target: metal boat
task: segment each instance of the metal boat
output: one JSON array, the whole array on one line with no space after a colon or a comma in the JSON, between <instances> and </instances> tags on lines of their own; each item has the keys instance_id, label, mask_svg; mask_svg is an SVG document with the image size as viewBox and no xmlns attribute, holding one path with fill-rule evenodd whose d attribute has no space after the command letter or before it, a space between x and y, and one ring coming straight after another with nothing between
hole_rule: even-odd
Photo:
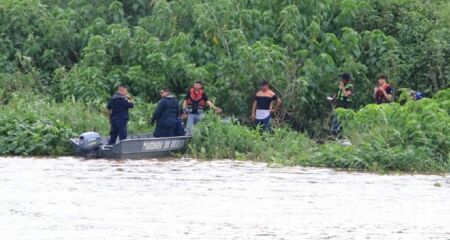
<instances>
[{"instance_id":1,"label":"metal boat","mask_svg":"<svg viewBox=\"0 0 450 240\"><path fill-rule=\"evenodd\" d=\"M129 136L126 140L121 141L113 145L107 145L107 138L101 136L95 132L88 132L83 134L78 138L69 139L74 149L74 154L78 156L82 156L86 158L97 158L120 159L144 159L165 157L181 153L186 150L188 141L192 136L190 135L174 137L155 138L152 134L137 134Z\"/></svg>"}]
</instances>

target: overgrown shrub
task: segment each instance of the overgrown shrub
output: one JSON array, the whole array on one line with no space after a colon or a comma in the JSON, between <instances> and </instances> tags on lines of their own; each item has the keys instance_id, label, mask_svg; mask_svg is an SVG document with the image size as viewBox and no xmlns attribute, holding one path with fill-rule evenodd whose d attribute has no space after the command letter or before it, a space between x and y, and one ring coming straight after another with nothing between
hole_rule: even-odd
<instances>
[{"instance_id":1,"label":"overgrown shrub","mask_svg":"<svg viewBox=\"0 0 450 240\"><path fill-rule=\"evenodd\" d=\"M315 137L325 135L326 117L330 110L325 97L337 91L337 74L345 70L353 75L355 88L354 107L358 108L372 102L371 93L377 73L383 72L388 74L395 89L406 87L424 92L430 96L439 90L448 87L450 50L449 25L450 5L449 1L395 0L374 1L340 0L319 1L315 0L281 1L277 0L255 1L214 0L150 1L136 0L125 1L103 0L53 1L45 0L2 0L0 7L0 73L7 73L27 84L29 79L19 75L34 72L33 79L59 102L71 96L78 101L100 104L113 92L117 83L129 84L131 93L149 102L156 102L159 98L158 90L165 85L182 95L195 79L204 81L208 92L225 111L243 121L248 120L251 100L260 80L270 79L276 92L284 99L283 109L276 117L277 122L287 122L295 130L305 130ZM6 92L0 85L0 98Z\"/></svg>"},{"instance_id":2,"label":"overgrown shrub","mask_svg":"<svg viewBox=\"0 0 450 240\"><path fill-rule=\"evenodd\" d=\"M258 130L247 127L240 124L235 120L229 122L225 122L217 116L213 115L207 115L203 121L194 128L193 137L189 147L189 155L197 158L206 159L222 159L224 158L266 161L292 165L303 161L307 161L316 145L315 143L303 134L291 130L286 128L279 128L275 129L273 134L265 133L261 135Z\"/></svg>"},{"instance_id":3,"label":"overgrown shrub","mask_svg":"<svg viewBox=\"0 0 450 240\"><path fill-rule=\"evenodd\" d=\"M193 157L211 159L220 159L225 158L257 160L286 165L297 165L319 167L327 167L369 171L450 172L450 118L448 112L448 89L438 93L434 99L423 99L419 101L411 101L402 106L396 103L381 105L368 105L358 111L339 109L338 114L344 130L344 135L352 142L352 146L346 146L334 141L329 141L322 144L315 143L303 134L284 128L275 129L274 134L266 134L260 135L257 130L241 125L237 122L227 123L222 122L220 118L210 115L195 129L189 152Z\"/></svg>"},{"instance_id":4,"label":"overgrown shrub","mask_svg":"<svg viewBox=\"0 0 450 240\"><path fill-rule=\"evenodd\" d=\"M424 99L417 101L411 101L402 106L396 103L381 105L369 105L357 111L340 109L338 112L345 134L353 143L352 149L353 157L348 158L360 161L368 168L382 167L387 170L393 170L412 171L416 170L427 171L438 170L442 171L449 170L450 158L450 120L448 104L448 89L438 93L434 99ZM339 157L339 152L332 149L324 148L331 151L331 156Z\"/></svg>"},{"instance_id":5,"label":"overgrown shrub","mask_svg":"<svg viewBox=\"0 0 450 240\"><path fill-rule=\"evenodd\" d=\"M93 107L82 102L72 101L67 101L59 103L44 95L35 95L31 93L24 93L20 94L13 94L9 104L0 108L0 155L66 155L71 153L68 140L72 137L76 137L83 132L92 131L97 131L106 136L109 131L109 124L106 115L106 109L103 107ZM129 125L129 133L150 132L151 130L148 125L148 119L154 108L154 104L137 104L137 107L131 111L130 115L132 120Z\"/></svg>"}]
</instances>

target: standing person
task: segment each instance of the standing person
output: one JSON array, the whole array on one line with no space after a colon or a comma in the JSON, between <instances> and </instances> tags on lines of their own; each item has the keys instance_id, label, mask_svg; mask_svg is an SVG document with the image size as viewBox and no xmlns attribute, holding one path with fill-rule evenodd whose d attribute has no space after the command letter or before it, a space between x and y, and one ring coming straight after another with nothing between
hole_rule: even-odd
<instances>
[{"instance_id":1,"label":"standing person","mask_svg":"<svg viewBox=\"0 0 450 240\"><path fill-rule=\"evenodd\" d=\"M377 77L377 85L374 89L373 97L376 104L390 103L394 100L393 93L393 89L387 81L388 79L386 75L382 74Z\"/></svg>"},{"instance_id":2,"label":"standing person","mask_svg":"<svg viewBox=\"0 0 450 240\"><path fill-rule=\"evenodd\" d=\"M350 108L351 100L351 96L353 92L353 85L350 83L351 79L351 75L348 73L344 73L340 75L340 78L337 95L336 93L334 97L336 108Z\"/></svg>"},{"instance_id":3,"label":"standing person","mask_svg":"<svg viewBox=\"0 0 450 240\"><path fill-rule=\"evenodd\" d=\"M127 139L127 124L129 117L128 113L129 109L135 107L128 93L127 87L123 85L120 85L117 90L117 94L116 92L109 101L107 105L108 113L111 127L110 132L110 136L108 144L111 145L115 144L118 136L120 141Z\"/></svg>"},{"instance_id":4,"label":"standing person","mask_svg":"<svg viewBox=\"0 0 450 240\"><path fill-rule=\"evenodd\" d=\"M223 110L215 106L209 99L207 95L204 91L202 87L202 83L200 81L196 81L193 86L193 87L189 89L183 102L183 110L186 115L187 113L187 120L186 129L192 130L193 126L200 121L203 117L204 108L208 105L211 108L216 112L219 113Z\"/></svg>"},{"instance_id":5,"label":"standing person","mask_svg":"<svg viewBox=\"0 0 450 240\"><path fill-rule=\"evenodd\" d=\"M346 108L344 109L350 108L351 100L351 96L353 92L353 85L350 83L351 79L351 75L348 73L344 73L340 75L340 79L337 93L332 97L327 99L331 100L329 101L334 101L335 107L338 108ZM334 135L337 136L341 130L341 127L339 123L335 113L334 112L331 121L331 130Z\"/></svg>"},{"instance_id":6,"label":"standing person","mask_svg":"<svg viewBox=\"0 0 450 240\"><path fill-rule=\"evenodd\" d=\"M272 132L271 123L270 125L271 119L271 114L278 111L281 105L281 100L269 87L269 82L265 80L260 83L260 90L256 93L255 100L253 101L251 118L257 125L261 127L260 131L267 131ZM275 102L275 106L273 106L273 102Z\"/></svg>"},{"instance_id":7,"label":"standing person","mask_svg":"<svg viewBox=\"0 0 450 240\"><path fill-rule=\"evenodd\" d=\"M181 120L179 119L180 109L179 103L176 97L172 94L168 88L163 88L160 93L161 94L161 98L151 120L152 124L156 122L156 128L154 133L154 137L168 137L179 136L184 135L184 130L181 124Z\"/></svg>"}]
</instances>

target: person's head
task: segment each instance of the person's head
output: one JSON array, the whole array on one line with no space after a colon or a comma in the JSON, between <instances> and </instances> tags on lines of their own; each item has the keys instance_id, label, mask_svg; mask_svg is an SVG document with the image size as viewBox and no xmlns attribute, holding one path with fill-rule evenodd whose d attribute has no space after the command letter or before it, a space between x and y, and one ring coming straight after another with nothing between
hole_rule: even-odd
<instances>
[{"instance_id":1,"label":"person's head","mask_svg":"<svg viewBox=\"0 0 450 240\"><path fill-rule=\"evenodd\" d=\"M128 90L127 86L123 85L119 85L117 89L117 91L120 95L125 96L129 95L128 94Z\"/></svg>"},{"instance_id":2,"label":"person's head","mask_svg":"<svg viewBox=\"0 0 450 240\"><path fill-rule=\"evenodd\" d=\"M384 74L379 74L381 75L377 76L377 82L378 86L382 86L386 84L388 80L388 77Z\"/></svg>"},{"instance_id":3,"label":"person's head","mask_svg":"<svg viewBox=\"0 0 450 240\"><path fill-rule=\"evenodd\" d=\"M194 82L194 83L193 87L195 91L198 91L202 89L202 82L198 81Z\"/></svg>"},{"instance_id":4,"label":"person's head","mask_svg":"<svg viewBox=\"0 0 450 240\"><path fill-rule=\"evenodd\" d=\"M260 89L261 91L265 91L269 90L269 82L266 80L264 80L260 82Z\"/></svg>"},{"instance_id":5,"label":"person's head","mask_svg":"<svg viewBox=\"0 0 450 240\"><path fill-rule=\"evenodd\" d=\"M165 87L161 89L160 93L161 97L166 97L170 95L170 91L169 88Z\"/></svg>"},{"instance_id":6,"label":"person's head","mask_svg":"<svg viewBox=\"0 0 450 240\"><path fill-rule=\"evenodd\" d=\"M349 82L351 79L351 75L348 73L342 73L340 76L340 81L344 82L345 83Z\"/></svg>"}]
</instances>

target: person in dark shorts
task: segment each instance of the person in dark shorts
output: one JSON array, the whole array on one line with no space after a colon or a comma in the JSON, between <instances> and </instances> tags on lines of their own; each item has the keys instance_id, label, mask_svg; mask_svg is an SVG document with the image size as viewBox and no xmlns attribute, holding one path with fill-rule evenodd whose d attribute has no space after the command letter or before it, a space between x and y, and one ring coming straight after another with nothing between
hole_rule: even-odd
<instances>
[{"instance_id":1,"label":"person in dark shorts","mask_svg":"<svg viewBox=\"0 0 450 240\"><path fill-rule=\"evenodd\" d=\"M271 114L278 111L282 103L280 98L270 89L268 81L265 80L260 83L260 90L256 93L255 98L252 105L252 112L251 117L252 119L260 129L261 132L265 131L272 132L271 123Z\"/></svg>"}]
</instances>

